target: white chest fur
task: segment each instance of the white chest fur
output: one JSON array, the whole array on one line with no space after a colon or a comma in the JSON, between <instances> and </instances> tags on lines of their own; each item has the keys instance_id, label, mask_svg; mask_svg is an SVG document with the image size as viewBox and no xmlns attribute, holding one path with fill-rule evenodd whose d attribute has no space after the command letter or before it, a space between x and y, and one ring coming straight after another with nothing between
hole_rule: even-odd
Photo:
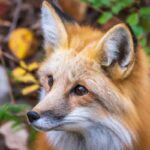
<instances>
[{"instance_id":1,"label":"white chest fur","mask_svg":"<svg viewBox=\"0 0 150 150\"><path fill-rule=\"evenodd\" d=\"M103 125L98 123L98 124L88 129L84 132L82 133L83 135L81 136L75 133L73 133L62 131L52 131L47 133L49 139L51 143L55 146L57 150L123 150L127 148L131 150L133 149L132 140L132 136L126 129L121 126L118 122L112 121L111 123L109 122L103 126ZM111 128L109 127L110 125L111 127Z\"/></svg>"}]
</instances>

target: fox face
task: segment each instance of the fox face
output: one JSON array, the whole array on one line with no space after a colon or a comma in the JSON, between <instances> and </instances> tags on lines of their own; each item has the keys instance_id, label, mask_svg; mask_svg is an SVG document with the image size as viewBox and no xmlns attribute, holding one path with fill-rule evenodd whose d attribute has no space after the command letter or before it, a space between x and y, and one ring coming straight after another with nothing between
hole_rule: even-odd
<instances>
[{"instance_id":1,"label":"fox face","mask_svg":"<svg viewBox=\"0 0 150 150\"><path fill-rule=\"evenodd\" d=\"M122 149L134 149L133 144L138 137L137 133L139 120L135 106L129 93L128 96L124 90L124 88L129 81L133 74L136 62L136 47L131 33L128 27L124 24L119 24L111 28L108 32L104 33L88 26L81 26L68 17L64 17L62 12L52 3L51 4L45 1L42 7L42 25L44 36L44 47L46 51L46 58L39 70L39 76L42 86L41 97L41 101L34 107L32 111L27 114L30 122L33 127L39 130L48 131L52 140L59 138L62 132L67 134L71 133L79 135L87 141L85 146L76 149L101 149L119 150ZM70 138L66 138L66 143L69 142ZM51 134L56 134L55 139ZM94 142L90 146L89 143ZM94 143L99 143L98 145Z\"/></svg>"}]
</instances>

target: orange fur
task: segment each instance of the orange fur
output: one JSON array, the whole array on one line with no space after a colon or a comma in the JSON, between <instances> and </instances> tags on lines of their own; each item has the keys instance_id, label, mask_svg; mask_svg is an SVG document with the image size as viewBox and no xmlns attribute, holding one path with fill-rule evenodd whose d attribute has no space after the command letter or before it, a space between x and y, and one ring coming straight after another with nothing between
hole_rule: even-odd
<instances>
[{"instance_id":1,"label":"orange fur","mask_svg":"<svg viewBox=\"0 0 150 150\"><path fill-rule=\"evenodd\" d=\"M83 19L84 19L87 8L87 5L85 3L81 3L81 1L79 0L66 0L68 1L64 0L59 0L60 4L65 12L75 18L75 19L79 21L83 21Z\"/></svg>"},{"instance_id":2,"label":"orange fur","mask_svg":"<svg viewBox=\"0 0 150 150\"><path fill-rule=\"evenodd\" d=\"M38 133L36 139L36 140L34 144L35 145L33 149L38 150L54 150L50 145L48 142L48 140L46 136L44 136L46 135L42 133Z\"/></svg>"},{"instance_id":3,"label":"orange fur","mask_svg":"<svg viewBox=\"0 0 150 150\"><path fill-rule=\"evenodd\" d=\"M65 35L65 40L61 41L57 48L50 47L50 45L46 45L47 55L47 59L42 64L39 73L41 78L45 78L51 73L54 77L55 83L52 89L48 88L47 95L33 110L39 113L43 112L46 110L53 110L57 114L62 114L71 113L75 109L80 106L88 107L95 110L95 115L103 118L111 115L133 133L136 138L134 141L134 150L149 150L150 148L150 85L149 69L146 56L144 52L140 46L134 49L132 38L128 28L123 23L117 26L105 33L99 31L88 26L81 26L70 23L65 23L65 28L62 28L62 23L56 16L56 19L63 30L61 36ZM106 62L106 52L103 50L109 46L106 42L118 29L123 30L128 38L130 51L129 58L130 62L126 68L120 67L119 62L109 66ZM70 88L77 84L85 85L90 93L81 97L69 95ZM95 100L97 97L102 100L102 105L97 110L97 103ZM43 85L47 87L47 81L44 81ZM45 4L51 11L52 8ZM51 102L50 99L56 100ZM105 66L104 69L100 66ZM106 103L107 100L107 107Z\"/></svg>"}]
</instances>

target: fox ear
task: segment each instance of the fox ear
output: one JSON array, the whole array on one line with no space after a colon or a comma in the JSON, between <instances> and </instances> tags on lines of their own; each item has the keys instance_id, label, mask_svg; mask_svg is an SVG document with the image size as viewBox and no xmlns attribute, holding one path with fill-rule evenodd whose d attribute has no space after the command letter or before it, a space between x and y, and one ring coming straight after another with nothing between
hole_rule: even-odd
<instances>
[{"instance_id":1,"label":"fox ear","mask_svg":"<svg viewBox=\"0 0 150 150\"><path fill-rule=\"evenodd\" d=\"M46 47L50 47L54 48L60 45L60 44L64 44L67 43L68 36L66 31L65 26L63 22L64 17L62 18L61 19L60 14L63 15L63 12L53 4L53 2L50 3L46 1L44 1L42 5L42 17L41 19L43 32L44 34L44 43L46 49Z\"/></svg>"},{"instance_id":2,"label":"fox ear","mask_svg":"<svg viewBox=\"0 0 150 150\"><path fill-rule=\"evenodd\" d=\"M100 44L103 55L102 53L102 61L101 63L103 68L108 72L110 76L116 79L121 79L127 77L131 71L133 67L134 63L134 53L135 55L134 49L134 45L132 36L130 31L128 27L124 24L120 24L118 25L117 25L108 31L100 41L99 46Z\"/></svg>"}]
</instances>

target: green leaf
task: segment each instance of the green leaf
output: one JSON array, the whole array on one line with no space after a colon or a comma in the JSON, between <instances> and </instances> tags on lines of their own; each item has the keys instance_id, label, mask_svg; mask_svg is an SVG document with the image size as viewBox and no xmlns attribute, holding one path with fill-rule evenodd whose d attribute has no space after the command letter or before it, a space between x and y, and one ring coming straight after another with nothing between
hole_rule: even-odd
<instances>
[{"instance_id":1,"label":"green leaf","mask_svg":"<svg viewBox=\"0 0 150 150\"><path fill-rule=\"evenodd\" d=\"M150 54L150 47L146 47L144 48L147 53ZM150 58L150 57L149 56L149 58Z\"/></svg>"},{"instance_id":2,"label":"green leaf","mask_svg":"<svg viewBox=\"0 0 150 150\"><path fill-rule=\"evenodd\" d=\"M100 3L105 7L110 7L111 5L111 0L100 0L99 3Z\"/></svg>"},{"instance_id":3,"label":"green leaf","mask_svg":"<svg viewBox=\"0 0 150 150\"><path fill-rule=\"evenodd\" d=\"M143 48L144 47L147 45L147 40L148 39L144 38L143 39L142 38L140 42Z\"/></svg>"},{"instance_id":4,"label":"green leaf","mask_svg":"<svg viewBox=\"0 0 150 150\"><path fill-rule=\"evenodd\" d=\"M133 26L131 26L131 27L136 35L137 36L139 37L143 35L145 31L144 30L141 26L137 25Z\"/></svg>"},{"instance_id":5,"label":"green leaf","mask_svg":"<svg viewBox=\"0 0 150 150\"><path fill-rule=\"evenodd\" d=\"M144 15L140 17L140 22L141 26L145 29L145 32L150 32L150 15Z\"/></svg>"},{"instance_id":6,"label":"green leaf","mask_svg":"<svg viewBox=\"0 0 150 150\"><path fill-rule=\"evenodd\" d=\"M0 121L14 121L15 124L19 124L21 118L20 118L16 115L19 115L17 114L21 112L29 109L29 106L28 105L14 104L7 104L0 106Z\"/></svg>"},{"instance_id":7,"label":"green leaf","mask_svg":"<svg viewBox=\"0 0 150 150\"><path fill-rule=\"evenodd\" d=\"M139 22L139 17L137 13L132 13L134 14L129 15L126 20L127 23L132 26L137 25Z\"/></svg>"},{"instance_id":8,"label":"green leaf","mask_svg":"<svg viewBox=\"0 0 150 150\"><path fill-rule=\"evenodd\" d=\"M111 12L106 12L102 14L98 20L98 23L103 24L104 24L109 21L112 17L113 16Z\"/></svg>"},{"instance_id":9,"label":"green leaf","mask_svg":"<svg viewBox=\"0 0 150 150\"><path fill-rule=\"evenodd\" d=\"M148 15L150 15L150 7L142 7L141 9L140 7L139 13L141 16Z\"/></svg>"},{"instance_id":10,"label":"green leaf","mask_svg":"<svg viewBox=\"0 0 150 150\"><path fill-rule=\"evenodd\" d=\"M96 8L100 8L102 5L101 1L97 0L81 0L82 2L89 3L94 7Z\"/></svg>"},{"instance_id":11,"label":"green leaf","mask_svg":"<svg viewBox=\"0 0 150 150\"><path fill-rule=\"evenodd\" d=\"M113 5L111 9L114 14L118 14L124 7L123 7L122 3L118 3L114 5Z\"/></svg>"},{"instance_id":12,"label":"green leaf","mask_svg":"<svg viewBox=\"0 0 150 150\"><path fill-rule=\"evenodd\" d=\"M123 3L124 4L124 8L130 6L132 3L133 5L134 0L124 0L117 2L119 3Z\"/></svg>"}]
</instances>

